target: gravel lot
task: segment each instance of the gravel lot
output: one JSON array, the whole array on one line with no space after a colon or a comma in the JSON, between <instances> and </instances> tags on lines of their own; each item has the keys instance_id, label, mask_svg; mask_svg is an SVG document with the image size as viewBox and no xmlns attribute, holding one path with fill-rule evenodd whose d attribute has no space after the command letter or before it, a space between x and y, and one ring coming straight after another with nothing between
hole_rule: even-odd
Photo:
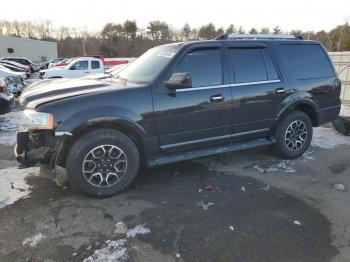
<instances>
[{"instance_id":1,"label":"gravel lot","mask_svg":"<svg viewBox=\"0 0 350 262\"><path fill-rule=\"evenodd\" d=\"M350 193L350 138L336 134L331 128L317 128L313 145L302 158L291 161L283 161L275 157L268 148L264 148L199 159L142 171L132 187L118 196L102 200L88 198L75 192L69 185L59 186L54 182L39 175L38 168L19 170L12 154L14 132L17 127L15 119L19 113L13 112L0 118L0 178L0 261L194 261L350 261Z\"/></svg>"}]
</instances>

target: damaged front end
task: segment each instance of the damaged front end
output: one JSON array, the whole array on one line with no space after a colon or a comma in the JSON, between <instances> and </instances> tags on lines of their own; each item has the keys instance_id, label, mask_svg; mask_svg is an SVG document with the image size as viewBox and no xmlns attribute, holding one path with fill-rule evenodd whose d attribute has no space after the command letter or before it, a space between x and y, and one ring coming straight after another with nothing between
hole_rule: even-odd
<instances>
[{"instance_id":1,"label":"damaged front end","mask_svg":"<svg viewBox=\"0 0 350 262\"><path fill-rule=\"evenodd\" d=\"M23 113L23 117L21 120L21 126L20 130L17 134L17 142L14 151L16 158L20 163L19 168L26 168L35 166L38 163L47 167L46 170L52 170L54 175L58 156L60 154L65 138L66 137L59 132L55 132L57 124L52 114L26 109Z\"/></svg>"},{"instance_id":2,"label":"damaged front end","mask_svg":"<svg viewBox=\"0 0 350 262\"><path fill-rule=\"evenodd\" d=\"M20 163L20 168L25 168L34 166L38 163L46 165L54 169L56 164L57 155L58 155L62 147L63 141L63 137L56 137L54 131L43 131L33 131L17 132L17 143L15 147L15 154L16 158Z\"/></svg>"}]
</instances>

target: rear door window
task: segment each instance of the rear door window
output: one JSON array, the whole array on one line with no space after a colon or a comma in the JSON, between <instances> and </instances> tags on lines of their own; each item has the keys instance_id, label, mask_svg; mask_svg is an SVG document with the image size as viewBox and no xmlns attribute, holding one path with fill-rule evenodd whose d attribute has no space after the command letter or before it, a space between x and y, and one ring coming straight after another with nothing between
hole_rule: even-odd
<instances>
[{"instance_id":1,"label":"rear door window","mask_svg":"<svg viewBox=\"0 0 350 262\"><path fill-rule=\"evenodd\" d=\"M258 48L229 48L229 57L231 61L233 68L236 83L243 83L264 81L268 81L268 75L262 51L262 49Z\"/></svg>"},{"instance_id":2,"label":"rear door window","mask_svg":"<svg viewBox=\"0 0 350 262\"><path fill-rule=\"evenodd\" d=\"M94 69L99 69L100 67L100 62L98 61L91 61L91 68Z\"/></svg>"},{"instance_id":3,"label":"rear door window","mask_svg":"<svg viewBox=\"0 0 350 262\"><path fill-rule=\"evenodd\" d=\"M334 71L330 62L327 56L321 46L317 44L281 44L280 47L283 54L297 79L307 79L327 77L331 77L335 75Z\"/></svg>"}]
</instances>

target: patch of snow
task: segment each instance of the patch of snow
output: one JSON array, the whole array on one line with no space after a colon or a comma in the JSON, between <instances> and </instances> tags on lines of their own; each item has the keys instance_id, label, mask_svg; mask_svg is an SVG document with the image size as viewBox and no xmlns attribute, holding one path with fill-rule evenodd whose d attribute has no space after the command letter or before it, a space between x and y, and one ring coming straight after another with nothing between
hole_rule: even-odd
<instances>
[{"instance_id":1,"label":"patch of snow","mask_svg":"<svg viewBox=\"0 0 350 262\"><path fill-rule=\"evenodd\" d=\"M296 219L293 223L296 225L300 226L301 224L301 222L297 220Z\"/></svg>"},{"instance_id":2,"label":"patch of snow","mask_svg":"<svg viewBox=\"0 0 350 262\"><path fill-rule=\"evenodd\" d=\"M345 186L342 184L335 184L334 187L336 190L341 191L345 191Z\"/></svg>"},{"instance_id":3,"label":"patch of snow","mask_svg":"<svg viewBox=\"0 0 350 262\"><path fill-rule=\"evenodd\" d=\"M307 150L307 152L306 150L302 156L304 161L313 160L315 160L313 159L315 158L310 155L314 152L310 150Z\"/></svg>"},{"instance_id":4,"label":"patch of snow","mask_svg":"<svg viewBox=\"0 0 350 262\"><path fill-rule=\"evenodd\" d=\"M128 258L127 250L126 245L126 241L125 239L121 239L119 240L107 240L105 243L107 244L102 248L94 251L94 253L90 256L84 259L83 262L122 262L127 260Z\"/></svg>"},{"instance_id":5,"label":"patch of snow","mask_svg":"<svg viewBox=\"0 0 350 262\"><path fill-rule=\"evenodd\" d=\"M46 238L46 236L40 233L38 234L37 234L31 237L27 237L23 242L23 246L28 245L31 247L34 247L45 238Z\"/></svg>"},{"instance_id":6,"label":"patch of snow","mask_svg":"<svg viewBox=\"0 0 350 262\"><path fill-rule=\"evenodd\" d=\"M292 167L291 166L291 165L295 164L291 162L286 160L282 160L281 162L277 164L277 167L281 169L285 172L290 173L294 173L297 171Z\"/></svg>"},{"instance_id":7,"label":"patch of snow","mask_svg":"<svg viewBox=\"0 0 350 262\"><path fill-rule=\"evenodd\" d=\"M246 191L246 187L242 186L240 187L240 191L245 192Z\"/></svg>"},{"instance_id":8,"label":"patch of snow","mask_svg":"<svg viewBox=\"0 0 350 262\"><path fill-rule=\"evenodd\" d=\"M234 227L230 225L229 228L232 232L233 231L236 229Z\"/></svg>"},{"instance_id":9,"label":"patch of snow","mask_svg":"<svg viewBox=\"0 0 350 262\"><path fill-rule=\"evenodd\" d=\"M29 175L29 174L38 170L37 168L22 169L18 169L14 167L12 168L0 169L0 209L8 205L12 204L20 199L24 198L28 196L30 192L30 187L25 181L25 177Z\"/></svg>"},{"instance_id":10,"label":"patch of snow","mask_svg":"<svg viewBox=\"0 0 350 262\"><path fill-rule=\"evenodd\" d=\"M0 132L0 144L7 145L14 145L16 142L16 132Z\"/></svg>"},{"instance_id":11,"label":"patch of snow","mask_svg":"<svg viewBox=\"0 0 350 262\"><path fill-rule=\"evenodd\" d=\"M146 227L143 225L138 225L133 228L128 230L126 234L127 238L133 238L138 235L144 235L150 233L150 229Z\"/></svg>"},{"instance_id":12,"label":"patch of snow","mask_svg":"<svg viewBox=\"0 0 350 262\"><path fill-rule=\"evenodd\" d=\"M115 224L115 229L114 233L119 234L126 234L127 232L128 231L126 226L124 222L119 222Z\"/></svg>"},{"instance_id":13,"label":"patch of snow","mask_svg":"<svg viewBox=\"0 0 350 262\"><path fill-rule=\"evenodd\" d=\"M14 111L6 114L0 115L0 144L10 145L15 144L16 140L16 132L19 128L20 125L22 121L22 111Z\"/></svg>"},{"instance_id":14,"label":"patch of snow","mask_svg":"<svg viewBox=\"0 0 350 262\"><path fill-rule=\"evenodd\" d=\"M128 258L128 254L126 244L127 246L127 239L123 239L115 240L107 240L105 243L106 245L100 249L94 251L92 255L84 259L83 262L125 262ZM119 222L115 225L117 233L126 234L126 238L133 238L139 235L144 235L150 233L150 229L142 225L138 225L131 229L127 230L127 227L124 222ZM91 245L88 245L87 251L91 249ZM99 244L96 241L95 244Z\"/></svg>"},{"instance_id":15,"label":"patch of snow","mask_svg":"<svg viewBox=\"0 0 350 262\"><path fill-rule=\"evenodd\" d=\"M205 205L204 201L200 201L202 202L198 202L197 205L198 206L202 207L204 211L205 210L208 210L209 207L215 205L215 203L213 202L209 202L206 204Z\"/></svg>"},{"instance_id":16,"label":"patch of snow","mask_svg":"<svg viewBox=\"0 0 350 262\"><path fill-rule=\"evenodd\" d=\"M181 256L178 252L176 255L176 258L180 258Z\"/></svg>"},{"instance_id":17,"label":"patch of snow","mask_svg":"<svg viewBox=\"0 0 350 262\"><path fill-rule=\"evenodd\" d=\"M341 109L339 115L339 116L344 117L350 117L350 106L348 105L341 104L343 105L341 105Z\"/></svg>"},{"instance_id":18,"label":"patch of snow","mask_svg":"<svg viewBox=\"0 0 350 262\"><path fill-rule=\"evenodd\" d=\"M0 131L17 131L22 120L22 111L13 111L15 112L10 112L6 114L0 115Z\"/></svg>"},{"instance_id":19,"label":"patch of snow","mask_svg":"<svg viewBox=\"0 0 350 262\"><path fill-rule=\"evenodd\" d=\"M293 167L294 164L295 163L287 160L282 160L280 161L272 164L268 166L266 166L254 165L252 168L257 171L261 173L268 173L280 171L283 171L287 173L295 173L296 171Z\"/></svg>"},{"instance_id":20,"label":"patch of snow","mask_svg":"<svg viewBox=\"0 0 350 262\"><path fill-rule=\"evenodd\" d=\"M261 188L261 190L265 191L269 191L270 189L270 185L267 184L267 185Z\"/></svg>"},{"instance_id":21,"label":"patch of snow","mask_svg":"<svg viewBox=\"0 0 350 262\"><path fill-rule=\"evenodd\" d=\"M333 129L331 128L319 127L317 127L313 129L313 138L311 142L311 145L315 147L325 148L326 149L330 149L334 148L338 145L350 145L350 137L342 135Z\"/></svg>"}]
</instances>

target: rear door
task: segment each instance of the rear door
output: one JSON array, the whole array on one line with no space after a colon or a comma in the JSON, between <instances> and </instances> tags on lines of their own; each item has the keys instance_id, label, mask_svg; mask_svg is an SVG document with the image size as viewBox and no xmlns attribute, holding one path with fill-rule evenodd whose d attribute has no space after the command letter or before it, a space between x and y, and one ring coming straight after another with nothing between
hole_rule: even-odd
<instances>
[{"instance_id":1,"label":"rear door","mask_svg":"<svg viewBox=\"0 0 350 262\"><path fill-rule=\"evenodd\" d=\"M91 63L91 73L101 73L103 70L101 63L99 60L92 60Z\"/></svg>"},{"instance_id":2,"label":"rear door","mask_svg":"<svg viewBox=\"0 0 350 262\"><path fill-rule=\"evenodd\" d=\"M167 152L186 150L192 150L204 147L227 144L231 144L231 132L232 128L231 124L232 102L231 90L229 86L225 84L221 45L214 47L195 47L187 51L172 67L167 75L163 80L168 80L173 73L190 73L192 77L192 88L179 89L174 92L169 92L163 83L153 91L155 119L162 153Z\"/></svg>"},{"instance_id":3,"label":"rear door","mask_svg":"<svg viewBox=\"0 0 350 262\"><path fill-rule=\"evenodd\" d=\"M241 46L238 44L228 44L227 49L227 57L230 68L230 77L233 99L233 111L232 115L233 131L233 140L239 140L243 138L264 136L268 133L271 122L275 117L275 113L283 100L288 96L289 90L288 84L284 81L270 50L265 45L261 44L246 46Z\"/></svg>"}]
</instances>

